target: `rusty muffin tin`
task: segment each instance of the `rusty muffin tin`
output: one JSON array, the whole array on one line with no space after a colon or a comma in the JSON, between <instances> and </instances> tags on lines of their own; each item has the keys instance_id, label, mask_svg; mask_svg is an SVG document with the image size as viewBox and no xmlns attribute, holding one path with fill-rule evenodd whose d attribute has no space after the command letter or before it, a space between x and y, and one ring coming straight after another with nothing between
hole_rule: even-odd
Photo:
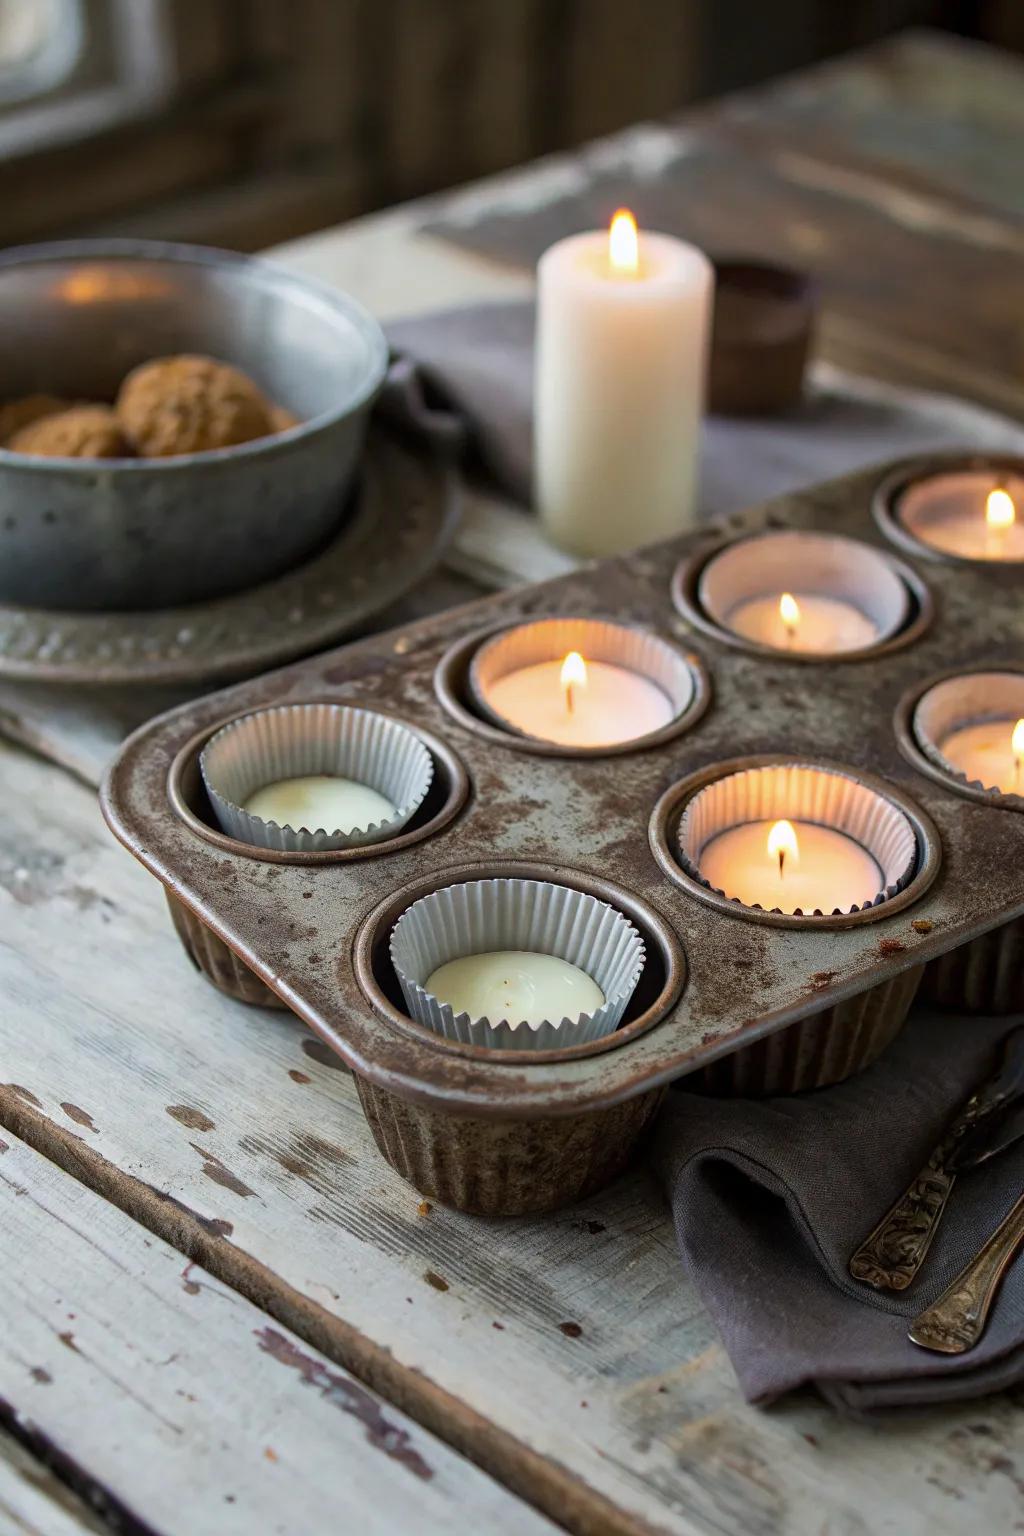
<instances>
[{"instance_id":1,"label":"rusty muffin tin","mask_svg":"<svg viewBox=\"0 0 1024 1536\"><path fill-rule=\"evenodd\" d=\"M903 694L941 670L998 664L1021 637L1020 573L897 555L915 598L906 642L845 660L749 652L693 618L684 599L689 576L723 540L772 526L847 533L897 556L870 512L881 468L776 500L714 532L683 537L539 586L519 589L320 655L176 709L145 726L127 742L103 786L104 812L113 831L164 885L187 949L214 981L247 1000L282 1001L324 1039L353 1070L365 1111L383 1155L424 1193L471 1210L502 1212L545 1209L595 1189L622 1166L672 1080L699 1072L721 1086L731 1058L749 1065L760 1087L812 1085L841 1075L868 998L899 1027L924 964L1024 916L1024 817L964 798L902 754L893 714ZM442 1040L407 1019L388 959L389 928L416 896L453 881L508 874L560 881L592 892L620 907L644 934L649 962L623 1026L611 1037L559 1052L502 1052ZM698 899L667 865L681 781L742 755L828 760L879 779L914 809L920 857L914 900L888 902L850 921L775 924L769 915ZM422 733L435 758L435 784L415 820L391 844L290 857L231 842L211 824L196 766L201 745L227 717L273 703L326 697L392 713ZM504 625L561 613L646 625L693 656L699 701L681 734L611 755L576 757L507 735L473 716L465 681L474 641Z\"/></svg>"}]
</instances>

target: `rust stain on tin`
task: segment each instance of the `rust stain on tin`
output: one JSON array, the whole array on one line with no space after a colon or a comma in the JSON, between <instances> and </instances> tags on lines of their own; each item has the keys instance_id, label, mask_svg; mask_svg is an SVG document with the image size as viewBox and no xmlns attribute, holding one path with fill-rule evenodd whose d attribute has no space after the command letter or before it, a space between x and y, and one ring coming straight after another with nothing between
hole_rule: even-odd
<instances>
[{"instance_id":1,"label":"rust stain on tin","mask_svg":"<svg viewBox=\"0 0 1024 1536\"><path fill-rule=\"evenodd\" d=\"M327 1367L274 1328L265 1327L254 1331L261 1350L282 1365L297 1372L303 1382L317 1390L324 1399L339 1410L356 1418L363 1426L368 1443L423 1482L433 1479L434 1471L414 1444L410 1433L389 1418L382 1406L370 1392L352 1379Z\"/></svg>"}]
</instances>

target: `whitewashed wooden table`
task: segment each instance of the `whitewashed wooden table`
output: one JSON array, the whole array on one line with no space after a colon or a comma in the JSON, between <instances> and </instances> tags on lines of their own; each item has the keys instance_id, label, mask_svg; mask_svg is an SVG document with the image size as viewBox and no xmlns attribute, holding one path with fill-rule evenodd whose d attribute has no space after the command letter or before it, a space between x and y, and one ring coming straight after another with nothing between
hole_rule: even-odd
<instances>
[{"instance_id":1,"label":"whitewashed wooden table","mask_svg":"<svg viewBox=\"0 0 1024 1536\"><path fill-rule=\"evenodd\" d=\"M1024 1529L1024 1435L1019 1408L1006 1398L914 1416L880 1427L842 1421L808 1395L761 1412L745 1406L711 1323L683 1274L662 1199L642 1168L579 1208L540 1219L486 1222L426 1205L378 1158L347 1072L289 1014L248 1009L222 998L187 966L156 885L108 836L96 805L94 751L67 771L16 747L0 746L0 1192L0 1531L55 1536L116 1528L186 1536L321 1532L540 1531L718 1533L724 1536L912 1536ZM527 291L528 278L425 237L422 208L401 210L285 248L284 260L352 290L381 316ZM546 171L496 185L501 196L542 198ZM459 591L446 578L419 598L435 605ZM950 239L951 204L933 209ZM35 701L25 718L44 719L46 701Z\"/></svg>"}]
</instances>

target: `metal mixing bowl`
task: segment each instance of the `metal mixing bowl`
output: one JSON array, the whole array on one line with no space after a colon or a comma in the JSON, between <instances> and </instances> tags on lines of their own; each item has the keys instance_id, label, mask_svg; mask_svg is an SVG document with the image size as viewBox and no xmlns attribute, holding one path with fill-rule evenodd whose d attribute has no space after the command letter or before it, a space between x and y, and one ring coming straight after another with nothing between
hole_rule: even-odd
<instances>
[{"instance_id":1,"label":"metal mixing bowl","mask_svg":"<svg viewBox=\"0 0 1024 1536\"><path fill-rule=\"evenodd\" d=\"M128 240L96 240L19 247L0 254L0 328L4 339L0 399L14 399L37 391L73 399L112 400L125 373L142 361L175 353L203 353L239 366L273 400L301 418L296 429L234 447L162 459L35 458L0 449L0 601L37 607L73 609L144 609L197 601L243 588L280 573L310 555L341 522L371 407L385 376L388 349L379 325L349 297L262 260L199 247Z\"/></svg>"}]
</instances>

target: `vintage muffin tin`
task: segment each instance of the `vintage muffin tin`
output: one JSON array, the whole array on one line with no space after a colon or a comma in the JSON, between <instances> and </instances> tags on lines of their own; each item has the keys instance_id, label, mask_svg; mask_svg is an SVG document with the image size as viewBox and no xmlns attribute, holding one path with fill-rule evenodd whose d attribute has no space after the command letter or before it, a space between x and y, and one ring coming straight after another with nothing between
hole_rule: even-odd
<instances>
[{"instance_id":1,"label":"vintage muffin tin","mask_svg":"<svg viewBox=\"0 0 1024 1536\"><path fill-rule=\"evenodd\" d=\"M363 1105L383 1154L422 1191L466 1208L491 1212L542 1209L592 1190L618 1170L673 1079L700 1072L710 1089L795 1089L835 1079L875 1054L900 1025L926 962L970 953L980 935L1020 932L1024 909L1024 815L965 795L916 760L902 736L906 699L940 672L1002 665L1023 647L1020 572L898 555L912 599L903 636L850 659L809 660L740 646L691 609L703 560L725 540L774 526L844 533L897 556L870 512L882 469L777 500L708 535L695 534L537 586L508 593L301 662L177 709L147 725L129 740L103 786L104 811L114 832L164 884L185 946L212 980L246 1001L283 1001L338 1052L355 1074ZM512 1052L441 1040L408 1018L387 960L390 929L413 900L443 884L503 875L552 880L594 893L621 909L643 934L649 963L618 1032L562 1051ZM698 899L673 855L673 830L692 782L739 757L825 760L879 781L911 815L920 849L915 877L889 902L846 918L779 922L776 915ZM292 855L235 843L212 826L197 767L202 744L229 718L270 703L327 698L393 714L420 732L434 758L434 781L420 812L391 844ZM506 733L474 713L466 679L478 640L523 619L567 614L599 617L649 627L690 657L696 687L684 730L607 755L572 756Z\"/></svg>"}]
</instances>

